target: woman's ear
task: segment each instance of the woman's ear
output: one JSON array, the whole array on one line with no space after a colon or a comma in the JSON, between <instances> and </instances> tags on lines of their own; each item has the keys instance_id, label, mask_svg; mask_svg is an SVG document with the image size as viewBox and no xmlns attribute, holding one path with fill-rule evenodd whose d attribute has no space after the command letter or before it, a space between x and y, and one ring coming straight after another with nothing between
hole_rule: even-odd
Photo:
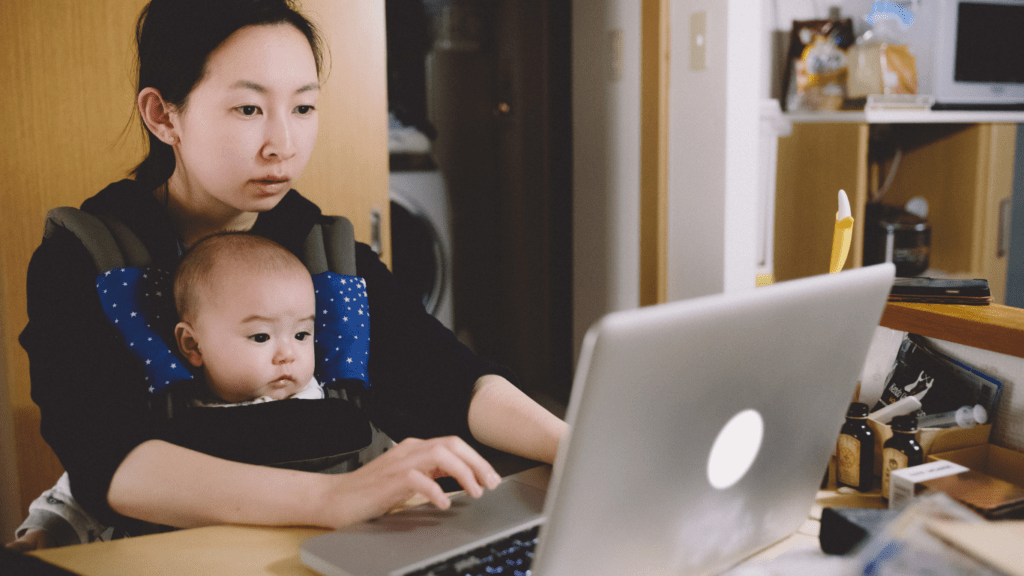
<instances>
[{"instance_id":1,"label":"woman's ear","mask_svg":"<svg viewBox=\"0 0 1024 576\"><path fill-rule=\"evenodd\" d=\"M194 331L190 324L186 322L179 322L175 328L175 339L180 351L185 357L189 363L196 367L201 367L203 363L202 355L199 349L199 342L195 339Z\"/></svg>"},{"instance_id":2,"label":"woman's ear","mask_svg":"<svg viewBox=\"0 0 1024 576\"><path fill-rule=\"evenodd\" d=\"M173 146L178 143L177 126L173 115L174 107L164 101L161 94L156 88L147 87L138 93L137 105L141 118L147 127L158 139L167 144Z\"/></svg>"}]
</instances>

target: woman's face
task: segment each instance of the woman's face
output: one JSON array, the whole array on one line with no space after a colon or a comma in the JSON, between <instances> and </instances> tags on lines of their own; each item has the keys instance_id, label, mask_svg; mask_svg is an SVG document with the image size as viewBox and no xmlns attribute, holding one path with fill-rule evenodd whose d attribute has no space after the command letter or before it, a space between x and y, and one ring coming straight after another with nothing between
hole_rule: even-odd
<instances>
[{"instance_id":1,"label":"woman's face","mask_svg":"<svg viewBox=\"0 0 1024 576\"><path fill-rule=\"evenodd\" d=\"M307 163L316 139L318 128L316 105L319 89L316 64L308 41L300 31L288 24L247 26L234 33L209 55L205 75L189 95L183 110L170 113L175 127L176 167L169 184L173 193L194 211L231 216L231 212L261 212L273 208L288 191Z\"/></svg>"}]
</instances>

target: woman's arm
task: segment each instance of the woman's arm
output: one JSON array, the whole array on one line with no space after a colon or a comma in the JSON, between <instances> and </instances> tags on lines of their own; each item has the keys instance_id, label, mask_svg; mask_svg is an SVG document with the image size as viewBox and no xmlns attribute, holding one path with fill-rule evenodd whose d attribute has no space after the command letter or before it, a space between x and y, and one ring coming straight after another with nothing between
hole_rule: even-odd
<instances>
[{"instance_id":1,"label":"woman's arm","mask_svg":"<svg viewBox=\"0 0 1024 576\"><path fill-rule=\"evenodd\" d=\"M443 510L451 503L435 480L445 476L454 477L474 498L482 495L484 487L494 488L500 480L491 466L466 443L455 436L428 440L408 439L356 471L335 476L243 464L217 458L158 440L145 442L130 453L114 474L107 499L118 514L182 528L227 523L267 525L312 525L336 528L380 515L420 493ZM568 426L502 377L488 374L477 381L470 407L468 424L475 438L492 447L538 461L552 463Z\"/></svg>"},{"instance_id":2,"label":"woman's arm","mask_svg":"<svg viewBox=\"0 0 1024 576\"><path fill-rule=\"evenodd\" d=\"M119 514L170 526L191 527L229 523L265 525L308 525L336 528L378 516L420 494L444 510L451 502L434 479L447 476L455 477L474 498L483 494L483 487L495 488L500 480L491 466L460 438L447 437L428 440L407 439L378 458L354 472L337 475L320 474L242 464L210 456L158 440L147 441L131 452L114 474L108 494L108 503Z\"/></svg>"},{"instance_id":3,"label":"woman's arm","mask_svg":"<svg viewBox=\"0 0 1024 576\"><path fill-rule=\"evenodd\" d=\"M468 413L469 427L475 439L491 447L541 462L553 463L558 450L558 443L568 430L567 424L540 405L504 378L496 375L486 375L477 380Z\"/></svg>"}]
</instances>

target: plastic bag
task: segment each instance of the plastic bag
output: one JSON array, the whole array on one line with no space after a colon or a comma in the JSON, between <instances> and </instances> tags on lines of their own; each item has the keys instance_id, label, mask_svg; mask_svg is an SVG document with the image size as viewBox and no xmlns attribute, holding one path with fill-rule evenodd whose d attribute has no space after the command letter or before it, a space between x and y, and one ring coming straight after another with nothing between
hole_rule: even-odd
<instances>
[{"instance_id":1,"label":"plastic bag","mask_svg":"<svg viewBox=\"0 0 1024 576\"><path fill-rule=\"evenodd\" d=\"M936 537L930 530L932 523L946 521L977 523L984 521L981 517L942 493L931 493L915 499L901 514L887 524L860 547L856 553L853 574L871 576L998 576L1003 574L988 567L968 556Z\"/></svg>"},{"instance_id":2,"label":"plastic bag","mask_svg":"<svg viewBox=\"0 0 1024 576\"><path fill-rule=\"evenodd\" d=\"M852 99L863 98L871 94L916 94L918 87L916 60L907 45L904 35L914 16L904 9L900 12L879 10L876 6L867 18L870 26L849 49L847 55L848 68L846 89L847 97ZM888 3L876 1L876 5Z\"/></svg>"}]
</instances>

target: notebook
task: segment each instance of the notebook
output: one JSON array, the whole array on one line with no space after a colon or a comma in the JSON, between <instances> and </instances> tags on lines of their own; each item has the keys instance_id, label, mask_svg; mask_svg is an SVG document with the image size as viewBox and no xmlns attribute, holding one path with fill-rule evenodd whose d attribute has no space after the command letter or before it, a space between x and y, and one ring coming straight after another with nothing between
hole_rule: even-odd
<instances>
[{"instance_id":1,"label":"notebook","mask_svg":"<svg viewBox=\"0 0 1024 576\"><path fill-rule=\"evenodd\" d=\"M569 437L563 442L546 491L528 478L513 476L480 499L457 498L446 512L428 504L310 539L301 546L300 558L308 567L327 575L365 576L409 574L440 561L450 554L472 550L489 540L539 525L538 548L529 566L516 566L503 573L541 576L715 574L792 534L808 517L893 282L895 270L889 263L757 288L608 314L588 331L581 351L568 408Z\"/></svg>"}]
</instances>

